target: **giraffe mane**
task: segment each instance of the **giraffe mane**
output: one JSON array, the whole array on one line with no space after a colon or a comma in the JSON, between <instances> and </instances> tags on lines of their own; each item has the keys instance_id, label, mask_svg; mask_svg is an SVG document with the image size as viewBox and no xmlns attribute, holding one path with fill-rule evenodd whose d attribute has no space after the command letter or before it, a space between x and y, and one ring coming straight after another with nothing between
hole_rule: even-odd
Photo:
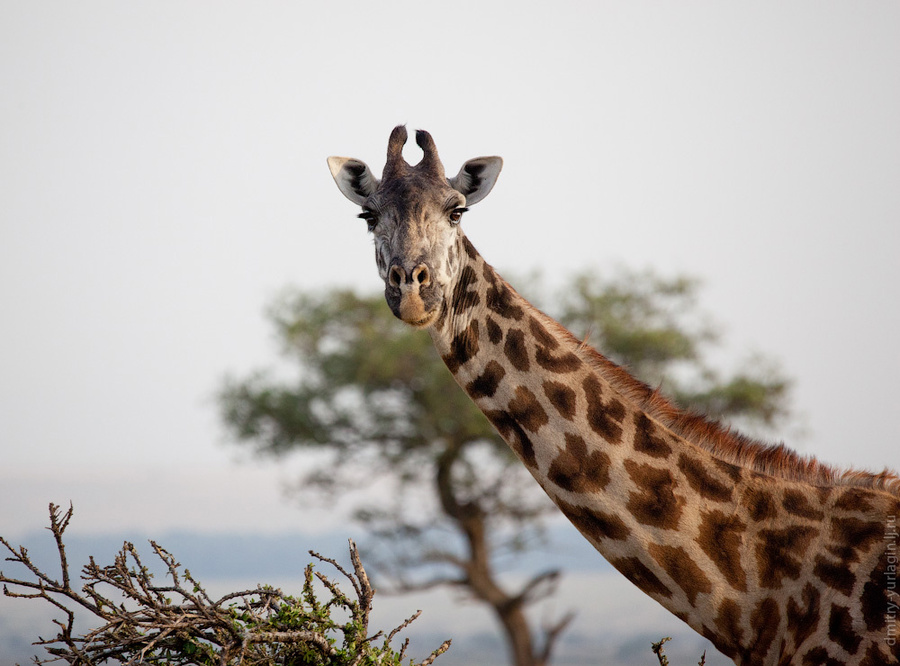
<instances>
[{"instance_id":1,"label":"giraffe mane","mask_svg":"<svg viewBox=\"0 0 900 666\"><path fill-rule=\"evenodd\" d=\"M619 393L636 404L652 418L682 438L702 448L721 460L770 476L822 486L848 486L875 489L900 497L900 475L887 468L878 473L852 468L840 468L820 462L813 456L802 455L782 443L766 443L742 434L702 414L680 408L658 390L635 378L623 367L604 356L585 341L580 340L561 324L539 310L535 309L546 327L558 336L571 342L579 355Z\"/></svg>"}]
</instances>

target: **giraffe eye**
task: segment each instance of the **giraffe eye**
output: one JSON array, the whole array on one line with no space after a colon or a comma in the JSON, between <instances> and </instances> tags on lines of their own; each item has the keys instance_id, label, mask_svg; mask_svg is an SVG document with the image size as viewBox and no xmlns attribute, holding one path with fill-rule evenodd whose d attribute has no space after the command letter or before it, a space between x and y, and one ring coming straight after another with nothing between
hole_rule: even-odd
<instances>
[{"instance_id":1,"label":"giraffe eye","mask_svg":"<svg viewBox=\"0 0 900 666\"><path fill-rule=\"evenodd\" d=\"M462 216L468 209L464 207L460 207L453 210L449 215L450 222L453 224L458 224L460 221Z\"/></svg>"},{"instance_id":2,"label":"giraffe eye","mask_svg":"<svg viewBox=\"0 0 900 666\"><path fill-rule=\"evenodd\" d=\"M377 225L378 221L378 217L373 211L369 210L365 210L356 217L363 219L367 222L368 231L373 231Z\"/></svg>"}]
</instances>

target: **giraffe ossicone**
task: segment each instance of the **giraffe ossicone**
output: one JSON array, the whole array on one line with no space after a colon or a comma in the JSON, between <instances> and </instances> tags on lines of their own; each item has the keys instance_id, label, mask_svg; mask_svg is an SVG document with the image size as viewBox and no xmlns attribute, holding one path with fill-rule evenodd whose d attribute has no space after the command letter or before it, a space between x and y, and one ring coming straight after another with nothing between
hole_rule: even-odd
<instances>
[{"instance_id":1,"label":"giraffe ossicone","mask_svg":"<svg viewBox=\"0 0 900 666\"><path fill-rule=\"evenodd\" d=\"M832 468L784 449L755 442L681 410L528 303L489 266L466 237L459 223L465 211L491 192L503 164L498 156L468 160L455 177L447 178L432 137L420 129L415 137L425 156L413 167L401 157L407 131L400 125L391 132L385 168L379 180L363 161L333 156L327 163L342 194L360 207L375 241L376 262L390 310L405 323L427 329L450 371L568 519L620 573L740 664L850 664L869 666L900 663L900 594L896 588L900 478L888 471L878 474Z\"/></svg>"}]
</instances>

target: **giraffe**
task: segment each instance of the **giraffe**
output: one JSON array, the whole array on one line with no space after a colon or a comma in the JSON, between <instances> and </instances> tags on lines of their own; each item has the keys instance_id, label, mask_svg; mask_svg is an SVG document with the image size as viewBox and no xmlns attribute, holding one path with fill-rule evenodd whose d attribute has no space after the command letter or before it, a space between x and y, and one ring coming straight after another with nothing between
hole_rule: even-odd
<instances>
[{"instance_id":1,"label":"giraffe","mask_svg":"<svg viewBox=\"0 0 900 666\"><path fill-rule=\"evenodd\" d=\"M491 192L503 165L499 156L469 159L454 177L447 178L432 137L420 129L415 136L424 158L413 167L401 155L408 136L404 125L391 132L383 175L379 180L362 160L329 157L328 166L342 194L359 206L374 238L376 263L390 310L406 324L427 330L449 370L564 515L611 564L641 590L710 641L737 664L853 664L869 666L900 663L900 596L896 589L900 478L887 470L878 474L833 468L784 448L753 441L695 414L683 411L582 341L520 296L479 254L459 226L464 212Z\"/></svg>"}]
</instances>

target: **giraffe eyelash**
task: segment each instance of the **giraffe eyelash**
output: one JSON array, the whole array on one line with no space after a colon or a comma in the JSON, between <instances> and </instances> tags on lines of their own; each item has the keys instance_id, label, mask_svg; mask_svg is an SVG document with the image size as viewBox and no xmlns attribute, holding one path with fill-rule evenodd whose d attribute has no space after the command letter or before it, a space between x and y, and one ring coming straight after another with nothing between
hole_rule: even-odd
<instances>
[{"instance_id":1,"label":"giraffe eyelash","mask_svg":"<svg viewBox=\"0 0 900 666\"><path fill-rule=\"evenodd\" d=\"M368 210L364 210L363 212L357 215L357 218L364 219L367 223L369 231L373 231L377 225L378 221L378 216L372 211Z\"/></svg>"},{"instance_id":2,"label":"giraffe eyelash","mask_svg":"<svg viewBox=\"0 0 900 666\"><path fill-rule=\"evenodd\" d=\"M458 207L449 212L449 217L451 224L458 224L460 221L463 214L469 210L465 207Z\"/></svg>"}]
</instances>

